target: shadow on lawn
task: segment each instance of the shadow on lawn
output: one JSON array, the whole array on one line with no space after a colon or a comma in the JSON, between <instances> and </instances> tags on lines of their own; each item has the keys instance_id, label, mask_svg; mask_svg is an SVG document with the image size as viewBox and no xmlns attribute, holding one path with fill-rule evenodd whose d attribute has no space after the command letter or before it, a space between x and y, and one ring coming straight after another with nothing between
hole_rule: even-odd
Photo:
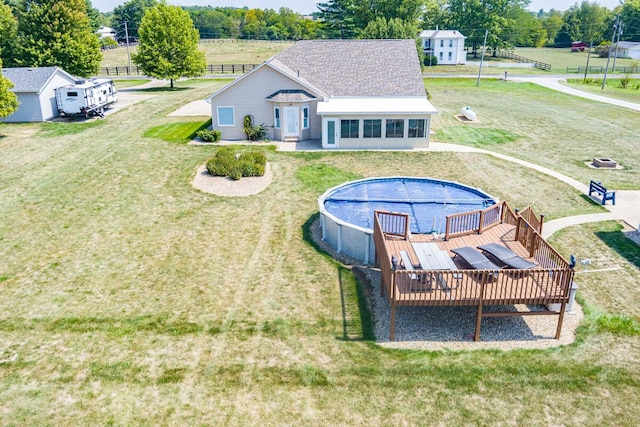
<instances>
[{"instance_id":1,"label":"shadow on lawn","mask_svg":"<svg viewBox=\"0 0 640 427\"><path fill-rule=\"evenodd\" d=\"M617 231L599 231L594 234L611 248L633 265L638 268L640 268L640 246L630 239L626 237L620 229Z\"/></svg>"},{"instance_id":2,"label":"shadow on lawn","mask_svg":"<svg viewBox=\"0 0 640 427\"><path fill-rule=\"evenodd\" d=\"M350 268L340 263L328 252L322 248L314 238L312 230L313 223L319 220L319 213L315 213L302 225L303 239L318 252L326 257L336 264L340 295L342 316L342 335L338 339L349 341L374 341L375 337L372 314L368 302L366 279L365 275L358 267Z\"/></svg>"},{"instance_id":3,"label":"shadow on lawn","mask_svg":"<svg viewBox=\"0 0 640 427\"><path fill-rule=\"evenodd\" d=\"M156 87L139 89L136 91L141 92L148 92L152 93L157 92L175 92L189 90L193 89L190 87L176 87L172 88L168 86L163 86L159 87Z\"/></svg>"}]
</instances>

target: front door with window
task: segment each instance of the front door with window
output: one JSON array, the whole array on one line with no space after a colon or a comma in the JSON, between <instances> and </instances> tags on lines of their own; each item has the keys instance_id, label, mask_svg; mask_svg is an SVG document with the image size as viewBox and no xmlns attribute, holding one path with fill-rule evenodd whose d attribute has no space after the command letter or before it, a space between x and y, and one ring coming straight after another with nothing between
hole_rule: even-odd
<instances>
[{"instance_id":1,"label":"front door with window","mask_svg":"<svg viewBox=\"0 0 640 427\"><path fill-rule=\"evenodd\" d=\"M299 119L300 115L298 107L284 107L284 137L297 137L300 135L299 128Z\"/></svg>"}]
</instances>

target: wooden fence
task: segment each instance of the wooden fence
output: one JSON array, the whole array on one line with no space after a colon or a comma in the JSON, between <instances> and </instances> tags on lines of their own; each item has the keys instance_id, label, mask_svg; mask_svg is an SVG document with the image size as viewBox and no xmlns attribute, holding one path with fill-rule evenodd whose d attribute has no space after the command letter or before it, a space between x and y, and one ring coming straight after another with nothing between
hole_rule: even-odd
<instances>
[{"instance_id":1,"label":"wooden fence","mask_svg":"<svg viewBox=\"0 0 640 427\"><path fill-rule=\"evenodd\" d=\"M206 68L205 74L243 74L256 68L260 64L208 64ZM143 75L145 74L139 66L118 66L114 67L100 67L99 74L103 76L120 76Z\"/></svg>"},{"instance_id":2,"label":"wooden fence","mask_svg":"<svg viewBox=\"0 0 640 427\"><path fill-rule=\"evenodd\" d=\"M497 52L497 56L513 60L519 63L528 63L533 64L535 68L540 69L546 71L551 71L551 65L547 63L542 62L533 60L516 54L510 51L501 50Z\"/></svg>"},{"instance_id":3,"label":"wooden fence","mask_svg":"<svg viewBox=\"0 0 640 427\"><path fill-rule=\"evenodd\" d=\"M449 215L446 217L445 240L453 237L476 233L481 233L485 230L500 223L502 219L502 209L506 202L502 202L491 206L487 209L457 214Z\"/></svg>"},{"instance_id":4,"label":"wooden fence","mask_svg":"<svg viewBox=\"0 0 640 427\"><path fill-rule=\"evenodd\" d=\"M590 73L603 74L605 71L605 67L601 66L588 66L590 67L582 66L577 67L567 67L566 72L570 74L581 74ZM612 72L625 74L640 73L640 66L621 66L610 69L609 72Z\"/></svg>"}]
</instances>

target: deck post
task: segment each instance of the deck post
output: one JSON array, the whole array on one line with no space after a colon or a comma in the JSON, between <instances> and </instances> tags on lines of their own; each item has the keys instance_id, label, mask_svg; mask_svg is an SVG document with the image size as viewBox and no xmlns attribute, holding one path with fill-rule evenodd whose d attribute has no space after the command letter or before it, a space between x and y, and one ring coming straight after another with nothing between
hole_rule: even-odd
<instances>
[{"instance_id":1,"label":"deck post","mask_svg":"<svg viewBox=\"0 0 640 427\"><path fill-rule=\"evenodd\" d=\"M514 240L519 242L520 240L520 235L521 223L522 219L518 214L518 210L516 210L517 219L516 224L516 231Z\"/></svg>"},{"instance_id":2,"label":"deck post","mask_svg":"<svg viewBox=\"0 0 640 427\"><path fill-rule=\"evenodd\" d=\"M537 246L537 233L529 233L532 235L531 240L531 246L529 250L529 255L530 257L534 257L536 248Z\"/></svg>"},{"instance_id":3,"label":"deck post","mask_svg":"<svg viewBox=\"0 0 640 427\"><path fill-rule=\"evenodd\" d=\"M391 311L390 328L390 341L394 341L395 339L395 310L396 308L392 301L391 307Z\"/></svg>"},{"instance_id":4,"label":"deck post","mask_svg":"<svg viewBox=\"0 0 640 427\"><path fill-rule=\"evenodd\" d=\"M485 213L483 209L482 211L480 211L479 219L478 230L477 234L482 234L483 230L484 219L484 215Z\"/></svg>"},{"instance_id":5,"label":"deck post","mask_svg":"<svg viewBox=\"0 0 640 427\"><path fill-rule=\"evenodd\" d=\"M558 323L555 338L557 340L561 339L560 338L562 325L567 302L565 298L561 305L561 309L558 318Z\"/></svg>"},{"instance_id":6,"label":"deck post","mask_svg":"<svg viewBox=\"0 0 640 427\"><path fill-rule=\"evenodd\" d=\"M486 281L487 281L487 277L486 272L483 272L481 278L480 293L480 297L479 304L477 309L475 330L474 337L474 341L480 341L480 332L482 319L484 294Z\"/></svg>"},{"instance_id":7,"label":"deck post","mask_svg":"<svg viewBox=\"0 0 640 427\"><path fill-rule=\"evenodd\" d=\"M542 234L543 226L545 214L540 214L540 220L538 234L539 232L541 236Z\"/></svg>"}]
</instances>

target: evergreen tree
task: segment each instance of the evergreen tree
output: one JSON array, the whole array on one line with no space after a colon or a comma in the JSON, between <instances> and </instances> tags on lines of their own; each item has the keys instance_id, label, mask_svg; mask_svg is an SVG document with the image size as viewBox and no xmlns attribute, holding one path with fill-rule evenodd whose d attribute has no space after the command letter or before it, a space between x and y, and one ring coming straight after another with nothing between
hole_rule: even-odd
<instances>
[{"instance_id":1,"label":"evergreen tree","mask_svg":"<svg viewBox=\"0 0 640 427\"><path fill-rule=\"evenodd\" d=\"M14 87L13 83L0 72L0 120L10 115L17 110L19 104L16 95L10 90ZM0 61L0 71L2 68L2 61Z\"/></svg>"},{"instance_id":2,"label":"evergreen tree","mask_svg":"<svg viewBox=\"0 0 640 427\"><path fill-rule=\"evenodd\" d=\"M18 17L18 30L15 59L15 65L31 67L58 66L75 75L87 77L97 73L102 56L97 35L92 31L87 14L87 3L83 0L22 0L19 6Z\"/></svg>"},{"instance_id":3,"label":"evergreen tree","mask_svg":"<svg viewBox=\"0 0 640 427\"><path fill-rule=\"evenodd\" d=\"M350 39L356 37L356 28L354 20L355 16L355 6L353 0L330 0L326 3L320 3L317 5L320 12L320 19L322 20L325 32L328 38Z\"/></svg>"},{"instance_id":4,"label":"evergreen tree","mask_svg":"<svg viewBox=\"0 0 640 427\"><path fill-rule=\"evenodd\" d=\"M139 30L140 42L137 54L132 56L135 63L141 66L144 73L152 77L171 80L171 86L173 89L175 79L182 77L195 77L203 74L206 67L206 60L203 52L198 51L199 36L188 13L177 6L171 6L161 3L144 14Z\"/></svg>"}]
</instances>

